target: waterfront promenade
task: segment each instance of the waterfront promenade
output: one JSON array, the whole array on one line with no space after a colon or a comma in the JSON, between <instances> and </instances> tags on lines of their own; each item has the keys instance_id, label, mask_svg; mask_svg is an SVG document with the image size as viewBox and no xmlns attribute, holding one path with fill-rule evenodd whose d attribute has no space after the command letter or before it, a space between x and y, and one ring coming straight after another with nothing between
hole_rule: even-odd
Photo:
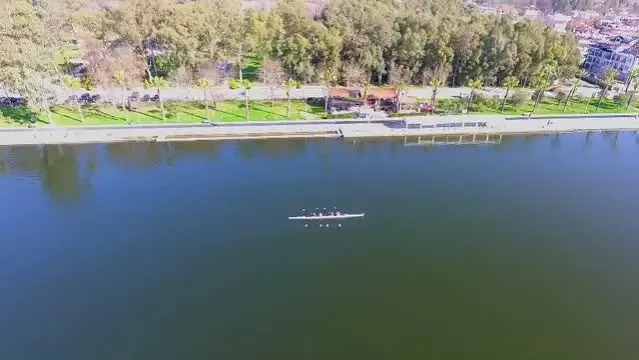
<instances>
[{"instance_id":1,"label":"waterfront promenade","mask_svg":"<svg viewBox=\"0 0 639 360\"><path fill-rule=\"evenodd\" d=\"M343 137L347 138L425 136L432 135L462 135L559 133L595 131L639 131L639 118L634 114L627 115L603 115L516 117L509 117L489 115L481 116L458 115L454 116L431 116L370 122L359 120L286 121L278 122L253 122L228 124L150 125L62 127L8 128L0 129L0 145L57 144L97 143L143 141L165 142L176 141L275 138Z\"/></svg>"}]
</instances>

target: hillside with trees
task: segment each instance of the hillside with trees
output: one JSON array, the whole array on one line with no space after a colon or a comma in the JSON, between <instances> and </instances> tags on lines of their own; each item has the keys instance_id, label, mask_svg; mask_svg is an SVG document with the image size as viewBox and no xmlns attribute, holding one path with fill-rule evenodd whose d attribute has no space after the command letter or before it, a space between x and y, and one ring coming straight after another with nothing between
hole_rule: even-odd
<instances>
[{"instance_id":1,"label":"hillside with trees","mask_svg":"<svg viewBox=\"0 0 639 360\"><path fill-rule=\"evenodd\" d=\"M219 80L221 63L237 69L232 73L241 83L248 60L256 62L254 73L260 73L259 64L269 63L282 74L278 81L289 78L301 83L322 82L364 86L368 84L421 84L440 83L444 86L462 86L475 79L485 85L501 85L507 76L514 76L521 85L530 86L534 77L544 69L552 69L554 78L571 77L579 64L580 56L575 39L569 34L561 34L538 22L472 13L457 0L335 0L315 18L310 17L302 0L279 0L273 12L243 11L241 0L201 0L176 2L164 0L133 0L104 4L86 0L44 0L40 1L11 0L0 13L0 82L6 90L18 92L27 98L30 107L39 112L46 110L56 85L62 86L70 58L80 58L88 62L82 85L122 88L146 81L151 85L154 77L162 77L164 84L195 85L197 79L209 79L214 87Z\"/></svg>"}]
</instances>

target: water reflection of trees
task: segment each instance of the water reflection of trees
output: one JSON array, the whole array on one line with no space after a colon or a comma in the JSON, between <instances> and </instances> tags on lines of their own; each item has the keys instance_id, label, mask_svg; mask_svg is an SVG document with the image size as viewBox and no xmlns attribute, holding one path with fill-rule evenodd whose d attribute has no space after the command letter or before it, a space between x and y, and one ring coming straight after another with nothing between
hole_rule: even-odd
<instances>
[{"instance_id":1,"label":"water reflection of trees","mask_svg":"<svg viewBox=\"0 0 639 360\"><path fill-rule=\"evenodd\" d=\"M255 155L259 157L278 158L299 154L305 150L309 140L297 139L295 140L262 140L233 142L229 141L197 141L166 143L132 142L114 143L99 145L60 145L0 147L0 174L18 174L18 176L38 179L47 193L60 200L70 200L77 199L89 188L96 169L100 161L125 168L146 169L158 166L170 166L184 158L196 156L206 159L217 160L225 147L236 147L245 158Z\"/></svg>"},{"instance_id":2,"label":"water reflection of trees","mask_svg":"<svg viewBox=\"0 0 639 360\"><path fill-rule=\"evenodd\" d=\"M113 143L105 145L107 155L112 162L123 167L133 167L139 169L143 169L166 165L173 165L182 158L189 157L195 155L202 155L206 158L213 160L218 158L223 142L215 141L188 141L184 142L171 142L163 143L143 142Z\"/></svg>"},{"instance_id":3,"label":"water reflection of trees","mask_svg":"<svg viewBox=\"0 0 639 360\"><path fill-rule=\"evenodd\" d=\"M89 188L97 167L101 161L116 166L140 169L178 164L181 159L196 157L214 161L220 158L222 153L232 156L237 154L242 159L266 159L284 158L301 155L309 148L319 155L322 162L327 166L335 153L332 145L339 142L332 139L302 139L286 140L277 140L207 141L164 143L115 143L103 145L64 145L0 147L0 175L17 173L19 177L37 178L47 193L60 200L72 200L81 197ZM367 140L346 141L340 144L360 152L382 148L392 152L401 151L402 143L397 140L379 139L371 141ZM561 146L563 136L550 135L530 135L519 137L503 136L501 147L497 145L493 151L500 151L511 142L521 141L528 147L542 138L548 139L551 148L557 148ZM583 136L584 146L590 146L595 141L602 141L609 144L613 150L618 148L619 132L606 133L588 133L573 136ZM432 151L432 148L424 147L424 151Z\"/></svg>"},{"instance_id":4,"label":"water reflection of trees","mask_svg":"<svg viewBox=\"0 0 639 360\"><path fill-rule=\"evenodd\" d=\"M43 187L52 195L56 198L62 200L71 200L78 199L83 191L89 187L95 168L95 160L94 151L83 151L90 149L76 146L52 146L43 146L41 159L42 163L41 168L41 179Z\"/></svg>"},{"instance_id":5,"label":"water reflection of trees","mask_svg":"<svg viewBox=\"0 0 639 360\"><path fill-rule=\"evenodd\" d=\"M132 167L138 169L143 169L155 167L166 163L167 159L167 152L164 148L163 144L144 142L123 142L121 143L111 143L105 145L106 153L107 157L115 164L128 168Z\"/></svg>"},{"instance_id":6,"label":"water reflection of trees","mask_svg":"<svg viewBox=\"0 0 639 360\"><path fill-rule=\"evenodd\" d=\"M0 151L0 173L17 173L24 177L39 179L42 187L54 198L65 201L78 199L89 186L95 170L96 162L96 153L94 145L71 146L67 145L48 145L46 146L27 146L5 147Z\"/></svg>"}]
</instances>

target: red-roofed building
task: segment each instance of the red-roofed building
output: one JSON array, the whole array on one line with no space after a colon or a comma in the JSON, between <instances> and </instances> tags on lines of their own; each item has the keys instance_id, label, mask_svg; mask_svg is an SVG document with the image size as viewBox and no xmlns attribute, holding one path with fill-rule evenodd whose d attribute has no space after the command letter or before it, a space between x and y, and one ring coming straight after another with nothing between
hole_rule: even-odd
<instances>
[{"instance_id":1,"label":"red-roofed building","mask_svg":"<svg viewBox=\"0 0 639 360\"><path fill-rule=\"evenodd\" d=\"M338 87L330 89L329 96L329 109L331 112L338 111L343 111L365 105L376 110L391 111L395 111L399 95L398 89L390 87L386 88L369 88L364 100L365 89L361 88L350 88Z\"/></svg>"},{"instance_id":2,"label":"red-roofed building","mask_svg":"<svg viewBox=\"0 0 639 360\"><path fill-rule=\"evenodd\" d=\"M567 29L573 33L577 35L587 35L596 32L595 28L594 23L583 20L571 20L567 25Z\"/></svg>"}]
</instances>

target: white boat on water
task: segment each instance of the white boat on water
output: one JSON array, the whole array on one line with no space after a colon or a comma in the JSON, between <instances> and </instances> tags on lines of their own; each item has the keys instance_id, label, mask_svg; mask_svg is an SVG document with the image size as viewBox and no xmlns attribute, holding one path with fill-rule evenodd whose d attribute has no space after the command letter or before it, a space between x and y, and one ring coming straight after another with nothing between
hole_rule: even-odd
<instances>
[{"instance_id":1,"label":"white boat on water","mask_svg":"<svg viewBox=\"0 0 639 360\"><path fill-rule=\"evenodd\" d=\"M300 216L296 216L288 217L289 220L325 220L336 219L357 218L362 217L366 214L364 213L355 214L337 213L328 214L306 215Z\"/></svg>"}]
</instances>

